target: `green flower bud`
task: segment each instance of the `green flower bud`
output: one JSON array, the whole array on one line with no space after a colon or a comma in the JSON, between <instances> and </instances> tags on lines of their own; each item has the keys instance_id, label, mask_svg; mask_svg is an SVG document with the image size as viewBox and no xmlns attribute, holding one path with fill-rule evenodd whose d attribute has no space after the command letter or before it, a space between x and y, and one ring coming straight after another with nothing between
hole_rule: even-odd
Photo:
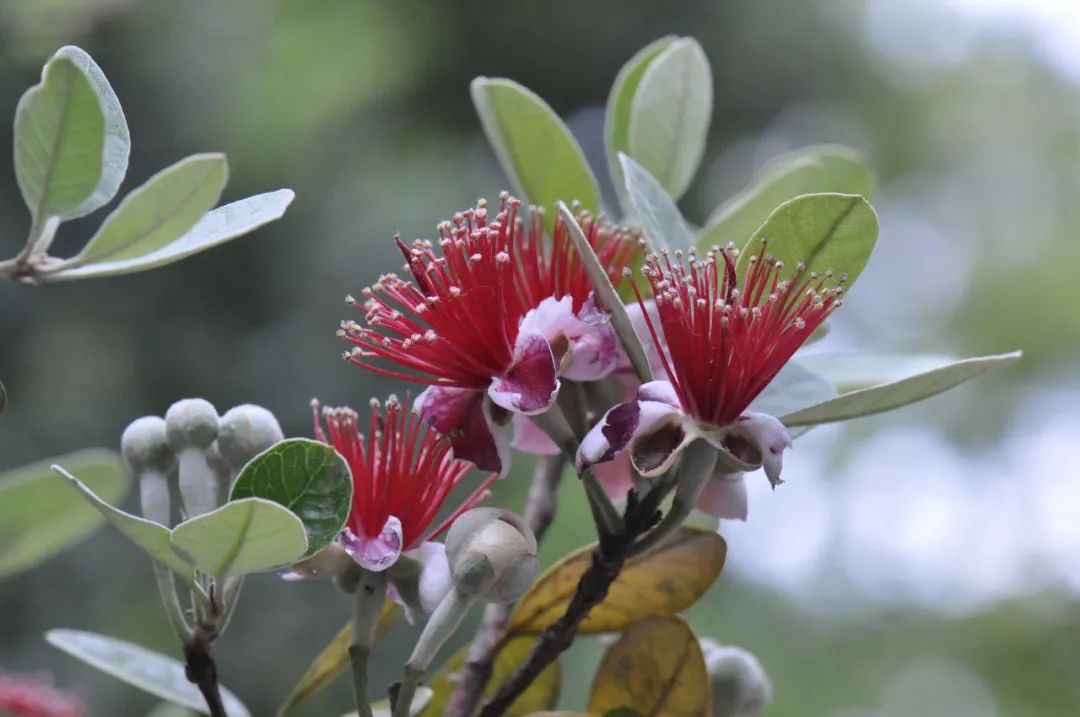
<instances>
[{"instance_id":1,"label":"green flower bud","mask_svg":"<svg viewBox=\"0 0 1080 717\"><path fill-rule=\"evenodd\" d=\"M282 440L284 436L276 417L269 410L256 405L244 404L232 408L221 417L217 438L218 447L221 455L234 470L238 470L255 456Z\"/></svg>"},{"instance_id":2,"label":"green flower bud","mask_svg":"<svg viewBox=\"0 0 1080 717\"><path fill-rule=\"evenodd\" d=\"M135 420L125 429L121 439L121 451L125 462L139 483L141 509L144 517L166 526L170 524L171 504L167 475L176 464L176 458L166 441L166 423L161 417L147 416Z\"/></svg>"},{"instance_id":3,"label":"green flower bud","mask_svg":"<svg viewBox=\"0 0 1080 717\"><path fill-rule=\"evenodd\" d=\"M521 597L533 582L539 569L536 540L531 531L521 518L508 511L494 508L477 508L462 514L449 529L446 541L447 556L454 586L463 596L474 597L485 602L511 602Z\"/></svg>"},{"instance_id":4,"label":"green flower bud","mask_svg":"<svg viewBox=\"0 0 1080 717\"><path fill-rule=\"evenodd\" d=\"M218 418L216 409L205 399L185 399L172 404L165 416L167 444L176 454L179 465L179 487L188 518L193 517L212 511L217 505L218 482L213 469L208 462L206 451L218 436Z\"/></svg>"},{"instance_id":5,"label":"green flower bud","mask_svg":"<svg viewBox=\"0 0 1080 717\"><path fill-rule=\"evenodd\" d=\"M759 662L749 651L737 646L721 645L713 640L705 638L700 640L711 684L714 717L754 717L762 712L772 699L772 688L771 683Z\"/></svg>"}]
</instances>

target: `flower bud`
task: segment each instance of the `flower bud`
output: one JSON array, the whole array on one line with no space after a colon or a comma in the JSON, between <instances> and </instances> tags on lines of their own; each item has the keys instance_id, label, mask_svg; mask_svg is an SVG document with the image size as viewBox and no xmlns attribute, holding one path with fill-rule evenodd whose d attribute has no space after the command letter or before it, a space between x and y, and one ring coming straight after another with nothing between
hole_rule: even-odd
<instances>
[{"instance_id":1,"label":"flower bud","mask_svg":"<svg viewBox=\"0 0 1080 717\"><path fill-rule=\"evenodd\" d=\"M465 596L474 596L486 602L509 602L520 598L532 583L538 571L537 544L532 532L519 517L509 511L493 508L477 508L462 514L454 523L447 534L446 551L454 586Z\"/></svg>"},{"instance_id":2,"label":"flower bud","mask_svg":"<svg viewBox=\"0 0 1080 717\"><path fill-rule=\"evenodd\" d=\"M748 650L735 646L721 645L713 640L705 638L700 640L711 684L714 717L754 717L762 712L772 698L772 685L759 662Z\"/></svg>"},{"instance_id":3,"label":"flower bud","mask_svg":"<svg viewBox=\"0 0 1080 717\"><path fill-rule=\"evenodd\" d=\"M283 439L283 433L275 416L268 410L260 406L249 404L245 404L231 408L221 417L217 438L218 448L222 456L234 470L238 470L255 456Z\"/></svg>"},{"instance_id":4,"label":"flower bud","mask_svg":"<svg viewBox=\"0 0 1080 717\"><path fill-rule=\"evenodd\" d=\"M141 509L145 518L167 526L170 522L171 504L167 475L176 463L176 458L166 442L166 423L161 417L147 416L135 420L125 430L121 439L121 450L125 462L139 483Z\"/></svg>"},{"instance_id":5,"label":"flower bud","mask_svg":"<svg viewBox=\"0 0 1080 717\"><path fill-rule=\"evenodd\" d=\"M184 399L173 404L168 410L165 417L166 429L166 441L177 457L179 465L179 487L188 518L193 517L212 511L217 505L217 480L213 469L208 462L206 451L218 436L218 418L216 409L205 399Z\"/></svg>"}]
</instances>

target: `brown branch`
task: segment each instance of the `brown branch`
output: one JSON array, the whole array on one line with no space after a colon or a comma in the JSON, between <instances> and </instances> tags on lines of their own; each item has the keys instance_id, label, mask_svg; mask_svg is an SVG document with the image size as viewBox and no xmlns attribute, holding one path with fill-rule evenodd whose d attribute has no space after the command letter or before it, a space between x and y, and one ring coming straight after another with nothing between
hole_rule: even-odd
<instances>
[{"instance_id":1,"label":"brown branch","mask_svg":"<svg viewBox=\"0 0 1080 717\"><path fill-rule=\"evenodd\" d=\"M638 537L650 529L659 520L659 504L668 491L658 485L640 500L634 490L628 496L621 534L608 538L602 537L599 546L592 552L592 562L580 579L575 593L562 616L542 632L527 660L482 708L478 717L497 717L506 713L511 705L539 675L543 670L571 645L582 622L593 608L604 600L611 585L619 575L632 545Z\"/></svg>"},{"instance_id":2,"label":"brown branch","mask_svg":"<svg viewBox=\"0 0 1080 717\"><path fill-rule=\"evenodd\" d=\"M206 701L211 717L228 717L221 696L218 681L216 664L210 652L210 639L199 631L184 645L185 667L185 673L188 680L197 686Z\"/></svg>"},{"instance_id":3,"label":"brown branch","mask_svg":"<svg viewBox=\"0 0 1080 717\"><path fill-rule=\"evenodd\" d=\"M501 635L513 609L512 603L488 605L462 665L457 676L457 681L445 713L449 717L466 717L472 713L479 702L484 689L491 677ZM566 456L560 454L552 456L542 456L538 458L524 512L524 519L539 543L555 517L557 490L567 464Z\"/></svg>"}]
</instances>

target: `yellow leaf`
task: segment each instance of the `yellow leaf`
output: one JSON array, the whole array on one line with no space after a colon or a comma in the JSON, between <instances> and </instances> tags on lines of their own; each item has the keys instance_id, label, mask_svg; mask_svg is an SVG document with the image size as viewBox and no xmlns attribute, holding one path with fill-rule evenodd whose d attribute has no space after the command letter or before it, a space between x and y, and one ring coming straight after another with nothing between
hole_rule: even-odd
<instances>
[{"instance_id":1,"label":"yellow leaf","mask_svg":"<svg viewBox=\"0 0 1080 717\"><path fill-rule=\"evenodd\" d=\"M552 708L558 699L561 679L559 663L555 661L549 665L515 701L505 713L505 717L521 717ZM493 696L502 684L510 678L531 652L535 640L526 638L510 639L498 653L482 701ZM434 692L433 697L419 717L440 717L444 712L455 685L451 678L462 666L470 645L465 645L444 665L430 685Z\"/></svg>"},{"instance_id":2,"label":"yellow leaf","mask_svg":"<svg viewBox=\"0 0 1080 717\"><path fill-rule=\"evenodd\" d=\"M726 544L717 533L681 527L651 553L628 560L603 602L593 609L581 625L580 634L619 631L636 620L651 615L674 615L692 605L713 583L722 569L726 554ZM590 564L593 546L587 546L556 564L537 581L515 610L508 627L508 635L538 634L563 614L582 574Z\"/></svg>"},{"instance_id":3,"label":"yellow leaf","mask_svg":"<svg viewBox=\"0 0 1080 717\"><path fill-rule=\"evenodd\" d=\"M696 638L684 621L677 617L653 616L634 623L625 630L620 638L607 652L596 676L587 709L590 713L599 714L621 707L628 707L644 715L659 717L705 717L711 714L711 701L707 671L702 651Z\"/></svg>"},{"instance_id":4,"label":"yellow leaf","mask_svg":"<svg viewBox=\"0 0 1080 717\"><path fill-rule=\"evenodd\" d=\"M352 635L352 626L350 620L335 636L309 666L288 697L278 710L277 717L283 717L300 702L316 694L330 685L349 668L349 659L348 650ZM376 629L375 640L381 638L403 613L402 608L388 598L384 604Z\"/></svg>"}]
</instances>

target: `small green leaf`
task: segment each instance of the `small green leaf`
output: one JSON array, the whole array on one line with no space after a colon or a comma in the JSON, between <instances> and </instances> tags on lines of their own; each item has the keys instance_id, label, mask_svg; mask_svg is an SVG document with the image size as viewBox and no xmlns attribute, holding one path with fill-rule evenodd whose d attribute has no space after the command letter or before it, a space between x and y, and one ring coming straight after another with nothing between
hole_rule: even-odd
<instances>
[{"instance_id":1,"label":"small green leaf","mask_svg":"<svg viewBox=\"0 0 1080 717\"><path fill-rule=\"evenodd\" d=\"M551 709L558 701L561 679L561 670L559 662L555 661L545 668L529 686L510 706L503 717L521 717L543 710ZM482 701L495 695L501 687L527 659L535 643L533 638L514 638L503 645L497 654L492 669L491 677L485 687ZM431 683L434 695L420 717L440 717L446 710L455 685L454 678L459 671L468 653L469 645L465 645L441 668Z\"/></svg>"},{"instance_id":2,"label":"small green leaf","mask_svg":"<svg viewBox=\"0 0 1080 717\"><path fill-rule=\"evenodd\" d=\"M45 634L46 640L55 647L99 670L147 693L203 714L207 713L206 703L197 687L186 679L184 665L175 659L122 640L84 631L67 629L52 629ZM221 690L223 702L229 717L250 717L250 712L236 696L222 685Z\"/></svg>"},{"instance_id":3,"label":"small green leaf","mask_svg":"<svg viewBox=\"0 0 1080 717\"><path fill-rule=\"evenodd\" d=\"M664 189L649 172L627 155L621 153L619 157L625 178L625 186L634 215L653 251L667 250L673 252L677 250L687 251L693 244L693 237L677 206Z\"/></svg>"},{"instance_id":4,"label":"small green leaf","mask_svg":"<svg viewBox=\"0 0 1080 717\"><path fill-rule=\"evenodd\" d=\"M67 220L83 216L106 204L114 195L125 173L130 146L126 122L116 97L100 69L86 53L75 46L61 48L43 67L41 82L24 93L16 109L14 158L17 183L36 223L41 224L51 215Z\"/></svg>"},{"instance_id":5,"label":"small green leaf","mask_svg":"<svg viewBox=\"0 0 1080 717\"><path fill-rule=\"evenodd\" d=\"M797 362L793 361L786 364L777 375L754 400L747 410L775 416L784 415L803 407L829 400L837 395L837 391L827 379L806 368L801 359Z\"/></svg>"},{"instance_id":6,"label":"small green leaf","mask_svg":"<svg viewBox=\"0 0 1080 717\"><path fill-rule=\"evenodd\" d=\"M298 438L280 442L252 459L241 471L230 493L230 500L257 497L273 501L287 508L304 522L308 542L306 558L321 550L340 534L348 518L351 509L353 486L349 464L330 446L314 440Z\"/></svg>"},{"instance_id":7,"label":"small green leaf","mask_svg":"<svg viewBox=\"0 0 1080 717\"><path fill-rule=\"evenodd\" d=\"M648 359L627 312L609 278L570 209L564 203L558 202L558 211L564 222L576 251L593 286L598 302L610 312L611 324L641 383L646 383L652 379Z\"/></svg>"},{"instance_id":8,"label":"small green leaf","mask_svg":"<svg viewBox=\"0 0 1080 717\"><path fill-rule=\"evenodd\" d=\"M946 366L955 362L955 358L942 355L922 354L853 354L819 353L800 357L799 362L833 384L838 392L848 392L898 380Z\"/></svg>"},{"instance_id":9,"label":"small green leaf","mask_svg":"<svg viewBox=\"0 0 1080 717\"><path fill-rule=\"evenodd\" d=\"M60 466L55 464L52 469L56 474L62 477L106 519L134 544L152 558L168 567L187 582L193 583L193 567L176 554L171 545L171 531L167 527L153 521L120 510L104 500L81 480Z\"/></svg>"},{"instance_id":10,"label":"small green leaf","mask_svg":"<svg viewBox=\"0 0 1080 717\"><path fill-rule=\"evenodd\" d=\"M712 714L709 678L700 644L687 624L676 616L651 616L631 624L608 650L595 677L587 711L593 714L606 714L627 708L644 715L669 715L708 717Z\"/></svg>"},{"instance_id":11,"label":"small green leaf","mask_svg":"<svg viewBox=\"0 0 1080 717\"><path fill-rule=\"evenodd\" d=\"M556 202L561 200L569 204L576 200L586 209L594 213L599 210L599 193L596 180L578 144L563 122L541 98L526 88L510 80L478 77L471 84L472 99L489 140L514 190L524 200L547 209L545 224L550 232L554 222L554 209Z\"/></svg>"},{"instance_id":12,"label":"small green leaf","mask_svg":"<svg viewBox=\"0 0 1080 717\"><path fill-rule=\"evenodd\" d=\"M121 500L131 485L116 452L104 449L90 449L10 470L0 475L0 578L35 566L68 547L78 544L103 524L101 515L65 486L63 481L49 470L53 461L61 461L80 472L95 491L113 501Z\"/></svg>"},{"instance_id":13,"label":"small green leaf","mask_svg":"<svg viewBox=\"0 0 1080 717\"><path fill-rule=\"evenodd\" d=\"M650 173L674 200L680 198L691 182L703 155L712 112L713 82L709 62L700 44L692 38L682 38L671 43L645 68L632 101L628 131L628 154Z\"/></svg>"},{"instance_id":14,"label":"small green leaf","mask_svg":"<svg viewBox=\"0 0 1080 717\"><path fill-rule=\"evenodd\" d=\"M230 502L218 509L183 522L174 528L172 534L172 547L190 558L196 567L217 579L270 570L286 565L299 559L308 548L303 522L298 517L277 503L259 498L246 498Z\"/></svg>"},{"instance_id":15,"label":"small green leaf","mask_svg":"<svg viewBox=\"0 0 1080 717\"><path fill-rule=\"evenodd\" d=\"M350 620L338 632L335 636L311 663L277 712L277 717L284 717L300 702L307 699L325 689L346 672L350 663L348 650L352 640L352 621ZM374 640L379 641L404 613L403 607L388 598L384 603L375 631Z\"/></svg>"},{"instance_id":16,"label":"small green leaf","mask_svg":"<svg viewBox=\"0 0 1080 717\"><path fill-rule=\"evenodd\" d=\"M73 265L107 261L118 261L142 256L158 250L183 236L216 204L227 181L228 169L224 154L201 154L188 157L157 173L141 186L131 192L105 220L101 227L84 248L72 261Z\"/></svg>"},{"instance_id":17,"label":"small green leaf","mask_svg":"<svg viewBox=\"0 0 1080 717\"><path fill-rule=\"evenodd\" d=\"M873 189L873 176L861 155L851 149L840 146L812 146L779 157L766 165L745 189L714 212L699 235L698 246L703 252L714 245L726 246L729 242L741 247L757 228L763 224L773 210L784 202L801 195L827 192L860 195L870 200Z\"/></svg>"},{"instance_id":18,"label":"small green leaf","mask_svg":"<svg viewBox=\"0 0 1080 717\"><path fill-rule=\"evenodd\" d=\"M119 275L144 271L169 264L206 250L250 232L282 216L294 197L294 193L286 188L253 196L215 208L205 215L184 235L159 249L133 258L115 261L96 262L64 269L56 273L43 275L49 281L59 281Z\"/></svg>"},{"instance_id":19,"label":"small green leaf","mask_svg":"<svg viewBox=\"0 0 1080 717\"><path fill-rule=\"evenodd\" d=\"M629 152L629 131L632 102L645 70L656 57L677 38L673 35L668 35L651 43L636 53L620 70L611 89L608 99L605 116L605 146L610 175L623 207L624 214L630 213L631 209L628 203L621 164L618 157L619 152Z\"/></svg>"},{"instance_id":20,"label":"small green leaf","mask_svg":"<svg viewBox=\"0 0 1080 717\"><path fill-rule=\"evenodd\" d=\"M838 194L813 194L800 196L786 202L775 209L742 250L736 266L740 280L746 275L750 257L761 253L762 240L767 239L767 252L785 263L784 276L790 276L798 262L806 263L806 272L817 272L822 275L831 270L837 278L846 274L845 289L853 284L866 265L878 237L878 224L875 212L862 196Z\"/></svg>"},{"instance_id":21,"label":"small green leaf","mask_svg":"<svg viewBox=\"0 0 1080 717\"><path fill-rule=\"evenodd\" d=\"M788 426L805 426L846 420L891 410L928 398L972 379L994 368L1011 364L1020 358L1021 351L1004 354L965 359L896 381L843 394L831 400L804 408L783 416L779 419Z\"/></svg>"}]
</instances>

